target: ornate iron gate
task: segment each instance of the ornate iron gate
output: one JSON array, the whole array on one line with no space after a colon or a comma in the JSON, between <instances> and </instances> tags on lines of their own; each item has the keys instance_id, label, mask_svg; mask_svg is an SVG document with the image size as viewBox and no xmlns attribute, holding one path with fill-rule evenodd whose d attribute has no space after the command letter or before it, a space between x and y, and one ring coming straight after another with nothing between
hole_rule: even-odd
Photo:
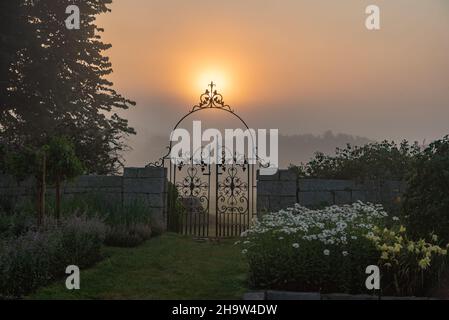
<instances>
[{"instance_id":1,"label":"ornate iron gate","mask_svg":"<svg viewBox=\"0 0 449 320\"><path fill-rule=\"evenodd\" d=\"M201 238L210 237L224 238L238 236L250 227L252 219L257 215L256 196L256 165L251 164L246 155L238 156L234 153L234 159L229 163L226 159L224 149L221 157L216 164L210 164L191 155L177 159L171 159L172 142L170 142L167 155L161 158L158 162L149 164L148 166L166 167L168 172L167 220L168 230ZM238 118L245 127L249 129L245 121L232 110L228 105L224 104L223 97L214 88L214 84L210 83L210 88L200 98L200 103L196 106L176 124L175 129L180 125L182 121L192 114L205 109L215 109L227 112ZM197 150L201 155L203 150Z\"/></svg>"}]
</instances>

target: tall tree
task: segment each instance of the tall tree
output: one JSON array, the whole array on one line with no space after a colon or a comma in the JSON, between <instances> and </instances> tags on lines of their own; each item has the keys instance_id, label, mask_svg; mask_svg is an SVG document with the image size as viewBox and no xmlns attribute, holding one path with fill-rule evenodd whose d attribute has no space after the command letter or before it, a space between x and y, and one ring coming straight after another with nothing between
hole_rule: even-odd
<instances>
[{"instance_id":1,"label":"tall tree","mask_svg":"<svg viewBox=\"0 0 449 320\"><path fill-rule=\"evenodd\" d=\"M19 0L15 1L0 1L0 135L0 144L6 143L3 133L5 123L12 127L15 119L13 115L13 108L10 101L9 92L11 85L12 72L11 67L13 63L16 59L20 49L26 47L27 35L26 29L27 25L24 13L24 1Z\"/></svg>"},{"instance_id":2,"label":"tall tree","mask_svg":"<svg viewBox=\"0 0 449 320\"><path fill-rule=\"evenodd\" d=\"M96 17L111 10L107 7L113 0L22 0L24 5L23 9L29 32L30 43L20 50L11 68L12 74L10 94L13 107L14 121L1 121L6 134L24 145L43 145L53 136L68 136L75 144L75 151L89 172L101 174L115 172L121 164L120 152L125 148L124 138L128 135L136 133L129 127L128 122L117 114L118 109L127 109L135 104L115 91L107 77L112 71L112 65L108 57L103 54L112 46L102 42L101 37L103 30L96 25ZM64 22L67 18L66 9L69 5L77 5L81 13L81 24L79 30L68 30Z\"/></svg>"}]
</instances>

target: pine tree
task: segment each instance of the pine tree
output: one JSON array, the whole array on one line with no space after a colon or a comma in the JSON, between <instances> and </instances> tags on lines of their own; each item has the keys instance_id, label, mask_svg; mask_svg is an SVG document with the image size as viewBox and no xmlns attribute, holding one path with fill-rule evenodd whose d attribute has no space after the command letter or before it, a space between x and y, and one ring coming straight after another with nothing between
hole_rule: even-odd
<instances>
[{"instance_id":1,"label":"pine tree","mask_svg":"<svg viewBox=\"0 0 449 320\"><path fill-rule=\"evenodd\" d=\"M23 13L23 1L0 1L0 135L0 143L4 144L3 126L8 123L11 128L15 120L12 114L13 107L12 107L8 91L11 85L11 72L10 67L15 60L20 49L26 46L26 22Z\"/></svg>"},{"instance_id":2,"label":"pine tree","mask_svg":"<svg viewBox=\"0 0 449 320\"><path fill-rule=\"evenodd\" d=\"M24 6L23 10L27 26L27 45L19 50L15 60L11 67L13 76L10 80L12 90L10 94L13 107L14 121L0 119L6 134L18 144L27 145L44 145L52 136L69 136L74 143L76 154L80 158L88 172L101 174L115 172L121 164L120 152L125 149L124 138L135 133L126 120L119 116L116 112L121 109L127 109L135 104L115 91L107 77L112 71L112 65L108 57L103 54L112 46L102 42L101 37L103 30L96 25L96 18L99 14L109 12L108 6L112 0L21 0ZM81 14L81 26L79 30L68 30L65 25L67 6L74 4L79 7Z\"/></svg>"}]
</instances>

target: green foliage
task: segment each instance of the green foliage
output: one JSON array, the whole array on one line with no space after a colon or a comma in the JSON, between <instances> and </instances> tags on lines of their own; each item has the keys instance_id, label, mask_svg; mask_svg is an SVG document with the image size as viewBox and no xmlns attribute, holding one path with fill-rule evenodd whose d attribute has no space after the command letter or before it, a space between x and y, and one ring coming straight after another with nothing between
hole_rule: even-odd
<instances>
[{"instance_id":1,"label":"green foliage","mask_svg":"<svg viewBox=\"0 0 449 320\"><path fill-rule=\"evenodd\" d=\"M53 184L59 181L63 181L74 178L82 174L84 169L82 164L75 153L74 144L68 138L56 136L51 138L45 149L47 161L47 171L48 181Z\"/></svg>"},{"instance_id":2,"label":"green foliage","mask_svg":"<svg viewBox=\"0 0 449 320\"><path fill-rule=\"evenodd\" d=\"M441 236L445 241L449 241L449 135L441 139L433 142L419 155L411 170L408 182L408 189L404 197L403 212L407 219L408 229L416 236L424 237L428 238L431 233L435 233Z\"/></svg>"},{"instance_id":3,"label":"green foliage","mask_svg":"<svg viewBox=\"0 0 449 320\"><path fill-rule=\"evenodd\" d=\"M326 155L320 152L316 153L314 158L307 163L291 167L297 170L299 177L330 179L364 180L404 180L409 169L413 163L416 156L420 152L420 148L417 143L411 144L404 140L401 144L397 145L396 143L387 141L371 143L361 147L348 145L342 149L337 147L335 155Z\"/></svg>"},{"instance_id":4,"label":"green foliage","mask_svg":"<svg viewBox=\"0 0 449 320\"><path fill-rule=\"evenodd\" d=\"M102 218L106 224L110 226L131 225L140 224L151 225L151 212L143 202L136 201L123 206L119 198L115 201L104 195L92 193L93 194L84 194L64 199L61 204L61 211L63 216L70 216L77 212L84 212L90 216L94 217L97 216ZM51 199L47 202L49 210L53 208L55 204L53 199Z\"/></svg>"},{"instance_id":5,"label":"green foliage","mask_svg":"<svg viewBox=\"0 0 449 320\"><path fill-rule=\"evenodd\" d=\"M358 293L365 292L365 270L368 265L376 264L378 259L375 246L372 242L365 237L374 223L383 223L384 212L380 207L356 203L350 206L334 206L319 210L312 210L298 206L263 216L243 237L242 252L247 258L249 264L251 285L258 289L267 289L308 292L339 293Z\"/></svg>"},{"instance_id":6,"label":"green foliage","mask_svg":"<svg viewBox=\"0 0 449 320\"><path fill-rule=\"evenodd\" d=\"M168 227L167 225L169 231L176 232L180 231L182 224L183 211L185 210L184 207L179 198L179 193L177 187L173 183L169 182L168 185Z\"/></svg>"},{"instance_id":7,"label":"green foliage","mask_svg":"<svg viewBox=\"0 0 449 320\"><path fill-rule=\"evenodd\" d=\"M127 120L122 118L117 114L118 110L127 109L135 104L115 91L111 82L106 79L112 72L112 65L109 58L103 54L111 45L103 43L101 37L102 29L96 25L96 17L100 14L108 12L112 0L42 0L38 1L16 0L1 2L0 61L0 129L2 142L14 147L33 146L37 148L45 144L50 137L59 136L77 137L73 141L77 155L85 165L88 172L102 174L116 172L121 165L121 153L125 147L125 137L136 132L128 124ZM78 5L81 13L81 28L75 32L66 28L64 22L67 17L65 10L68 5Z\"/></svg>"},{"instance_id":8,"label":"green foliage","mask_svg":"<svg viewBox=\"0 0 449 320\"><path fill-rule=\"evenodd\" d=\"M119 225L113 226L108 228L108 232L106 234L105 245L109 246L118 247L135 247L150 239L152 235L151 227L149 225L137 224L132 224L130 225Z\"/></svg>"},{"instance_id":9,"label":"green foliage","mask_svg":"<svg viewBox=\"0 0 449 320\"><path fill-rule=\"evenodd\" d=\"M108 227L106 237L105 244L109 246L126 247L132 247L137 246L150 239L152 235L158 234L158 230L154 230L151 226L151 212L145 204L138 201L123 206L120 201L112 201L99 194L77 196L63 200L61 206L61 212L66 216L73 215L74 212L88 212L88 215L94 217L101 217ZM50 208L55 205L54 201L47 201Z\"/></svg>"},{"instance_id":10,"label":"green foliage","mask_svg":"<svg viewBox=\"0 0 449 320\"><path fill-rule=\"evenodd\" d=\"M381 267L382 295L411 296L424 296L437 287L448 262L447 247L441 247L435 242L439 239L434 235L432 243L427 242L423 239L411 241L397 216L390 220L388 216L379 205L356 203L349 206L334 206L319 210L312 210L299 206L263 216L259 221L244 234L242 252L247 258L249 264L251 284L256 288L298 291L317 291L327 293L348 293L352 294L371 293L365 288L366 266L377 265ZM392 225L389 230L385 225Z\"/></svg>"},{"instance_id":11,"label":"green foliage","mask_svg":"<svg viewBox=\"0 0 449 320\"><path fill-rule=\"evenodd\" d=\"M63 181L74 178L83 172L83 165L76 156L73 143L66 137L55 136L49 139L48 143L38 148L31 146L25 146L13 152L4 152L5 166L6 171L14 176L19 180L23 180L30 177L34 177L38 196L38 208L43 208L42 202L43 200L42 192L46 183L53 184L56 188L56 216L59 216L60 208L60 188ZM38 219L45 213L40 212Z\"/></svg>"},{"instance_id":12,"label":"green foliage","mask_svg":"<svg viewBox=\"0 0 449 320\"><path fill-rule=\"evenodd\" d=\"M7 152L5 156L6 168L7 173L11 174L20 181L28 178L33 177L40 182L42 181L43 169L43 162L45 149L44 147L36 148L29 146L23 146L20 150L16 150Z\"/></svg>"},{"instance_id":13,"label":"green foliage","mask_svg":"<svg viewBox=\"0 0 449 320\"><path fill-rule=\"evenodd\" d=\"M32 214L25 211L22 211L11 214L3 213L0 212L0 239L8 239L18 237L34 229L35 229L35 222L32 216Z\"/></svg>"},{"instance_id":14,"label":"green foliage","mask_svg":"<svg viewBox=\"0 0 449 320\"><path fill-rule=\"evenodd\" d=\"M447 252L447 247L439 247L441 243L436 235L433 235L431 241L427 242L423 239L416 241L411 240L406 232L406 228L397 223L391 228L375 228L373 232L368 237L375 244L380 256L379 262L376 264L381 268L382 280L382 292L389 294L393 294L399 296L423 296L427 295L434 289L438 289L443 287L441 280L444 273L447 272L448 259Z\"/></svg>"},{"instance_id":15,"label":"green foliage","mask_svg":"<svg viewBox=\"0 0 449 320\"><path fill-rule=\"evenodd\" d=\"M65 274L65 270L68 265L76 265L83 269L101 260L101 249L105 234L105 226L99 219L87 219L83 217L73 217L57 223L47 220L45 227L28 231L16 238L6 239L0 249L0 297L7 298L18 298L30 293L40 286L44 285Z\"/></svg>"}]
</instances>

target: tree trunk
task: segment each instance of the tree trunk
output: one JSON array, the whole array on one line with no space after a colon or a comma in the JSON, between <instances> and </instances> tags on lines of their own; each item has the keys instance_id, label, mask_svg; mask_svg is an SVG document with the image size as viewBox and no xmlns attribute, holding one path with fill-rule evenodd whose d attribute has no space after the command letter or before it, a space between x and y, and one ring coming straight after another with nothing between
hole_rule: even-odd
<instances>
[{"instance_id":1,"label":"tree trunk","mask_svg":"<svg viewBox=\"0 0 449 320\"><path fill-rule=\"evenodd\" d=\"M55 211L55 215L57 220L61 219L60 218L60 211L61 201L60 184L60 179L59 175L56 179L56 196Z\"/></svg>"}]
</instances>

